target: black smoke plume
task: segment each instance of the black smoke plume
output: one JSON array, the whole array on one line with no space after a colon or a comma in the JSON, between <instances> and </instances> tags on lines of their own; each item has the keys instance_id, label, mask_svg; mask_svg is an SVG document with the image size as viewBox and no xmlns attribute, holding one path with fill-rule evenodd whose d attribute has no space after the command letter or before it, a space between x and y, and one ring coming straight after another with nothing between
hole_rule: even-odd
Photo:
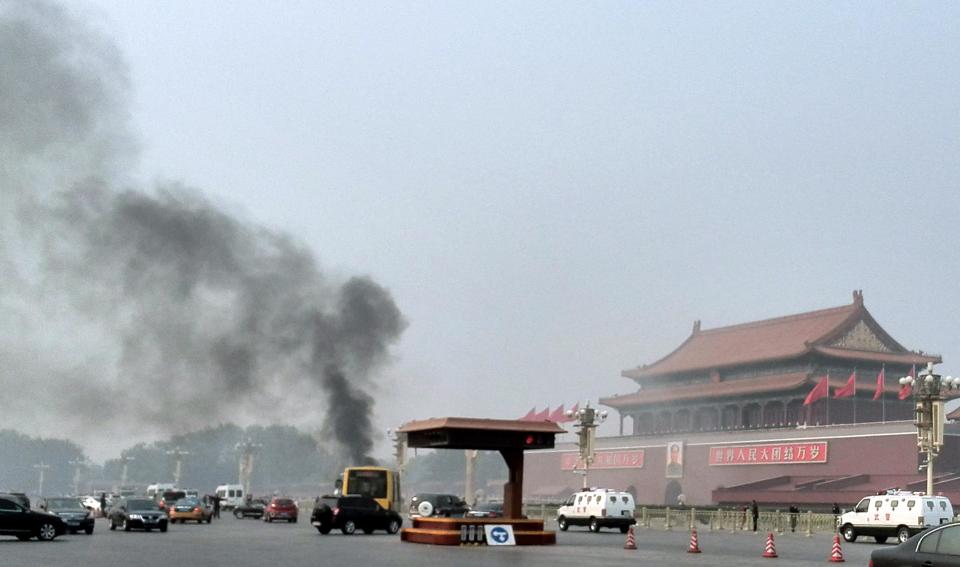
<instances>
[{"instance_id":1,"label":"black smoke plume","mask_svg":"<svg viewBox=\"0 0 960 567\"><path fill-rule=\"evenodd\" d=\"M57 429L86 434L176 433L226 420L249 421L268 418L323 425L340 443L350 462L370 462L373 378L407 323L386 289L366 277L334 278L322 272L311 251L287 234L261 227L230 213L197 190L175 183L137 189L126 174L138 153L127 126L128 77L118 50L80 17L53 3L1 0L0 9L0 268L4 272L0 293L0 389L18 401L0 415L0 427L39 428L55 417Z\"/></svg>"}]
</instances>

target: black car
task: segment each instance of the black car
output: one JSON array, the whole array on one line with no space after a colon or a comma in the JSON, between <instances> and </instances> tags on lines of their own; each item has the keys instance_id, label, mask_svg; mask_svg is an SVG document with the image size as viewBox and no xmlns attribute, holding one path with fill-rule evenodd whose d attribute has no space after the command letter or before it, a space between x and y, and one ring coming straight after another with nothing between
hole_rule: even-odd
<instances>
[{"instance_id":1,"label":"black car","mask_svg":"<svg viewBox=\"0 0 960 567\"><path fill-rule=\"evenodd\" d=\"M0 497L0 535L7 535L14 536L24 542L35 536L42 541L50 541L66 532L66 525L58 516L49 513L38 511L32 511L10 498Z\"/></svg>"},{"instance_id":2,"label":"black car","mask_svg":"<svg viewBox=\"0 0 960 567\"><path fill-rule=\"evenodd\" d=\"M148 498L121 498L109 512L110 529L114 531L118 528L128 531L134 528L150 531L155 528L162 532L166 532L168 528L168 517L155 500Z\"/></svg>"},{"instance_id":3,"label":"black car","mask_svg":"<svg viewBox=\"0 0 960 567\"><path fill-rule=\"evenodd\" d=\"M81 530L90 535L94 533L95 520L92 514L83 505L79 498L65 497L59 497L57 498L48 498L43 501L41 505L41 509L60 517L66 525L69 532L74 534Z\"/></svg>"},{"instance_id":4,"label":"black car","mask_svg":"<svg viewBox=\"0 0 960 567\"><path fill-rule=\"evenodd\" d=\"M409 512L411 516L421 516L428 517L432 516L445 517L462 517L470 510L465 501L455 495L447 494L422 493L414 496L411 500Z\"/></svg>"},{"instance_id":5,"label":"black car","mask_svg":"<svg viewBox=\"0 0 960 567\"><path fill-rule=\"evenodd\" d=\"M368 535L376 530L384 530L391 534L397 533L402 525L402 518L397 512L383 509L373 498L361 496L324 496L314 508L311 517L311 523L322 534L327 534L333 529L339 529L345 534L350 535L359 529Z\"/></svg>"},{"instance_id":6,"label":"black car","mask_svg":"<svg viewBox=\"0 0 960 567\"><path fill-rule=\"evenodd\" d=\"M253 500L247 500L242 504L234 508L233 514L237 519L250 518L256 518L258 519L263 517L267 503L261 499L257 499Z\"/></svg>"},{"instance_id":7,"label":"black car","mask_svg":"<svg viewBox=\"0 0 960 567\"><path fill-rule=\"evenodd\" d=\"M31 510L31 502L29 498L25 493L19 492L0 492L0 498L5 498L14 501L27 510Z\"/></svg>"},{"instance_id":8,"label":"black car","mask_svg":"<svg viewBox=\"0 0 960 567\"><path fill-rule=\"evenodd\" d=\"M873 551L870 557L870 565L874 567L897 567L924 566L933 565L939 567L960 567L960 523L953 523L932 528L915 535L895 547L890 547Z\"/></svg>"}]
</instances>

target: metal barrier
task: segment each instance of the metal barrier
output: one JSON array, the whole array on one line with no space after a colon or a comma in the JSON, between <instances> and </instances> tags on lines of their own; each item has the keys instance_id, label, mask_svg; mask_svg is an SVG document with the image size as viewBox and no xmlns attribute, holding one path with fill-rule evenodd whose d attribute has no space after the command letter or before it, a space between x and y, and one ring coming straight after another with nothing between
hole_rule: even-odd
<instances>
[{"instance_id":1,"label":"metal barrier","mask_svg":"<svg viewBox=\"0 0 960 567\"><path fill-rule=\"evenodd\" d=\"M636 529L645 529L665 531L676 529L688 530L693 529L733 533L745 533L752 532L752 517L750 510L717 508L677 508L641 506L635 509ZM795 534L809 537L818 533L834 533L836 529L836 516L829 513L814 513L810 511L804 511L792 517L786 510L760 511L756 528L758 532L775 532L779 534ZM544 520L545 524L555 526L559 504L538 502L524 503L523 513L526 517Z\"/></svg>"}]
</instances>

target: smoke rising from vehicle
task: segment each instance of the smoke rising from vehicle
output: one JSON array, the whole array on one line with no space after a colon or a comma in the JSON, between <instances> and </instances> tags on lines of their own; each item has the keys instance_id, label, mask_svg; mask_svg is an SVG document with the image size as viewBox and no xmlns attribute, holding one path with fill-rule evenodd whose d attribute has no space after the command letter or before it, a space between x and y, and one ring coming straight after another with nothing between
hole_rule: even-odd
<instances>
[{"instance_id":1,"label":"smoke rising from vehicle","mask_svg":"<svg viewBox=\"0 0 960 567\"><path fill-rule=\"evenodd\" d=\"M3 411L0 426L51 432L67 430L83 437L148 433L175 433L223 421L250 421L268 415L321 425L338 440L350 462L368 462L372 444L373 379L407 324L388 291L368 277L336 278L322 272L312 252L288 234L262 227L227 211L198 190L176 183L164 183L145 191L134 186L128 173L138 151L127 124L129 79L118 49L83 20L55 3L0 1L0 183L0 348L0 388L16 401Z\"/></svg>"}]
</instances>

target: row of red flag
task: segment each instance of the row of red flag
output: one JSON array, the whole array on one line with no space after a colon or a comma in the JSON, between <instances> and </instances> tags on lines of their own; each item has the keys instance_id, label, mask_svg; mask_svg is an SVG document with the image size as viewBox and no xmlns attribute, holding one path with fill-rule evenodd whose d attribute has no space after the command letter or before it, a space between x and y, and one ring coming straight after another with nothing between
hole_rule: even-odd
<instances>
[{"instance_id":1,"label":"row of red flag","mask_svg":"<svg viewBox=\"0 0 960 567\"><path fill-rule=\"evenodd\" d=\"M535 406L525 415L518 420L522 421L533 421L537 422L544 421L550 421L556 423L570 422L575 421L575 417L568 417L564 409L564 405L561 405L551 412L549 406L545 408L538 413ZM575 404L569 412L575 415L579 408L579 404Z\"/></svg>"},{"instance_id":2,"label":"row of red flag","mask_svg":"<svg viewBox=\"0 0 960 567\"><path fill-rule=\"evenodd\" d=\"M810 405L822 398L829 397L829 381L828 376L824 376L820 380L809 393L805 399L804 405ZM847 382L844 386L835 388L833 397L836 399L855 396L856 390L856 369L851 374ZM883 367L877 377L876 384L876 388L872 400L880 400L883 394L885 375L885 370ZM898 400L904 400L912 394L912 385L908 383L902 385L898 394ZM909 376L916 377L916 367L912 366Z\"/></svg>"}]
</instances>

